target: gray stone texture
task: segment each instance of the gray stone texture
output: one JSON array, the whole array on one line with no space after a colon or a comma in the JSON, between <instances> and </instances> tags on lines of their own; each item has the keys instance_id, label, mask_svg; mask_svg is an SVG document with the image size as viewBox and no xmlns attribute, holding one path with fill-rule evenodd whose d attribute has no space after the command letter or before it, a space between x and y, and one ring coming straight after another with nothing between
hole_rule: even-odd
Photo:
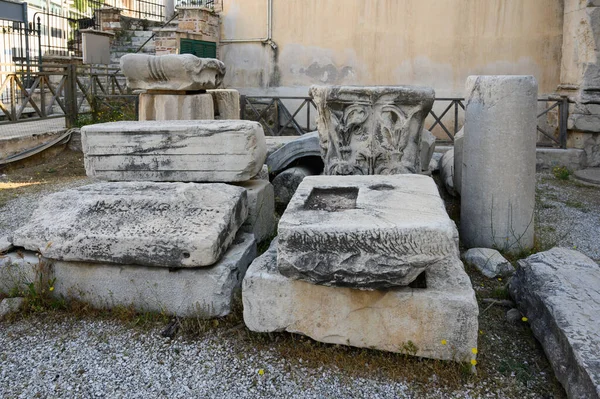
<instances>
[{"instance_id":1,"label":"gray stone texture","mask_svg":"<svg viewBox=\"0 0 600 399\"><path fill-rule=\"evenodd\" d=\"M123 182L110 183L98 183L52 194L43 199L29 222L14 233L13 244L31 250L39 251L45 257L59 260L115 263L177 268L188 267L211 266L219 260L233 241L238 230L248 216L246 189L224 184Z\"/></svg>"},{"instance_id":2,"label":"gray stone texture","mask_svg":"<svg viewBox=\"0 0 600 399\"><path fill-rule=\"evenodd\" d=\"M53 261L52 274L56 280L54 294L66 298L79 300L100 308L111 308L117 306L131 306L139 311L151 311L182 317L193 317L206 318L221 317L230 313L234 292L240 288L242 280L248 266L256 256L256 241L251 234L240 233L232 245L220 261L211 267L201 268L172 269L131 265L119 265L100 263Z\"/></svg>"},{"instance_id":3,"label":"gray stone texture","mask_svg":"<svg viewBox=\"0 0 600 399\"><path fill-rule=\"evenodd\" d=\"M217 59L200 58L190 54L174 54L159 56L140 54L126 54L120 58L120 67L127 80L127 87L133 90L156 90L179 91L197 91L218 88L221 84L226 71L225 65Z\"/></svg>"},{"instance_id":4,"label":"gray stone texture","mask_svg":"<svg viewBox=\"0 0 600 399\"><path fill-rule=\"evenodd\" d=\"M150 121L154 120L158 121L169 120L213 120L215 111L214 108L213 97L209 94L165 94L143 93L139 95L139 121Z\"/></svg>"},{"instance_id":5,"label":"gray stone texture","mask_svg":"<svg viewBox=\"0 0 600 399\"><path fill-rule=\"evenodd\" d=\"M587 168L589 169L580 170L575 172L574 175L576 178L586 183L594 184L596 185L600 185L600 168Z\"/></svg>"},{"instance_id":6,"label":"gray stone texture","mask_svg":"<svg viewBox=\"0 0 600 399\"><path fill-rule=\"evenodd\" d=\"M472 349L477 347L478 325L478 307L470 281L459 259L448 257L427 271L427 288L402 287L383 291L367 291L336 287L329 287L291 279L280 274L277 265L277 244L274 240L269 250L250 265L243 282L242 295L244 307L244 322L251 331L262 332L284 331L306 335L321 342L403 353L434 359L468 361L473 358ZM447 345L442 345L441 340L446 340Z\"/></svg>"},{"instance_id":7,"label":"gray stone texture","mask_svg":"<svg viewBox=\"0 0 600 399\"><path fill-rule=\"evenodd\" d=\"M21 297L14 297L12 298L6 298L0 301L0 321L10 314L18 312L25 304L25 298Z\"/></svg>"},{"instance_id":8,"label":"gray stone texture","mask_svg":"<svg viewBox=\"0 0 600 399\"><path fill-rule=\"evenodd\" d=\"M239 91L231 89L218 89L216 90L208 90L207 93L211 95L213 99L215 112L215 119L226 120L236 120L240 119L240 95Z\"/></svg>"},{"instance_id":9,"label":"gray stone texture","mask_svg":"<svg viewBox=\"0 0 600 399\"><path fill-rule=\"evenodd\" d=\"M584 168L587 163L587 157L585 151L581 149L570 148L566 149L544 148L538 148L536 151L536 172L551 172L554 167L565 167L571 171L575 171Z\"/></svg>"},{"instance_id":10,"label":"gray stone texture","mask_svg":"<svg viewBox=\"0 0 600 399\"><path fill-rule=\"evenodd\" d=\"M548 251L535 254L519 262L519 267L509 286L510 293L529 322L535 336L540 342L553 368L557 378L564 386L569 398L600 398L600 266L584 255L576 251L563 248L554 248Z\"/></svg>"},{"instance_id":11,"label":"gray stone texture","mask_svg":"<svg viewBox=\"0 0 600 399\"><path fill-rule=\"evenodd\" d=\"M466 85L466 102L461 199L461 239L467 248L478 247L495 248L514 253L533 247L534 227L533 221L535 200L537 82L533 76L470 76Z\"/></svg>"},{"instance_id":12,"label":"gray stone texture","mask_svg":"<svg viewBox=\"0 0 600 399\"><path fill-rule=\"evenodd\" d=\"M311 132L299 137L284 144L268 155L266 162L271 173L279 173L296 161L304 157L321 156L321 152L318 132Z\"/></svg>"},{"instance_id":13,"label":"gray stone texture","mask_svg":"<svg viewBox=\"0 0 600 399\"><path fill-rule=\"evenodd\" d=\"M359 175L421 173L420 147L423 124L433 104L435 94L433 89L405 86L312 86L309 94L314 100L318 110L317 124L325 166L324 175Z\"/></svg>"},{"instance_id":14,"label":"gray stone texture","mask_svg":"<svg viewBox=\"0 0 600 399\"><path fill-rule=\"evenodd\" d=\"M305 166L296 166L285 170L278 174L273 180L276 210L277 209L281 214L291 200L297 188L304 179L305 177L314 175L314 172L309 168Z\"/></svg>"},{"instance_id":15,"label":"gray stone texture","mask_svg":"<svg viewBox=\"0 0 600 399\"><path fill-rule=\"evenodd\" d=\"M38 286L40 279L40 275L45 265L35 253L28 251L15 251L0 256L0 292L7 295L16 293L19 294L27 292L29 284L33 283Z\"/></svg>"},{"instance_id":16,"label":"gray stone texture","mask_svg":"<svg viewBox=\"0 0 600 399\"><path fill-rule=\"evenodd\" d=\"M454 154L454 149L451 149L443 154L439 162L440 168L440 173L442 181L446 190L449 194L453 196L458 196L455 188L454 167L455 163Z\"/></svg>"},{"instance_id":17,"label":"gray stone texture","mask_svg":"<svg viewBox=\"0 0 600 399\"><path fill-rule=\"evenodd\" d=\"M118 122L90 125L82 128L82 136L87 176L109 180L128 181L178 181L209 182L240 182L249 180L261 170L266 157L266 146L263 129L259 123L250 121L147 121L143 122Z\"/></svg>"},{"instance_id":18,"label":"gray stone texture","mask_svg":"<svg viewBox=\"0 0 600 399\"><path fill-rule=\"evenodd\" d=\"M515 270L511 263L507 260L495 249L483 248L471 248L464 255L464 262L475 267L485 276L489 278L503 277L508 276L513 274Z\"/></svg>"},{"instance_id":19,"label":"gray stone texture","mask_svg":"<svg viewBox=\"0 0 600 399\"><path fill-rule=\"evenodd\" d=\"M318 176L306 177L300 185L280 220L278 229L279 239L278 268L284 276L317 284L365 289L376 289L407 285L414 281L419 274L442 261L458 257L458 233L454 223L448 216L433 179L420 175L392 175L388 176Z\"/></svg>"},{"instance_id":20,"label":"gray stone texture","mask_svg":"<svg viewBox=\"0 0 600 399\"><path fill-rule=\"evenodd\" d=\"M422 171L428 171L429 167L433 154L435 150L436 137L427 129L423 128L421 138L420 153L421 165Z\"/></svg>"},{"instance_id":21,"label":"gray stone texture","mask_svg":"<svg viewBox=\"0 0 600 399\"><path fill-rule=\"evenodd\" d=\"M463 152L464 136L464 127L454 136L454 165L453 184L455 192L460 195L462 188L461 186L462 182Z\"/></svg>"},{"instance_id":22,"label":"gray stone texture","mask_svg":"<svg viewBox=\"0 0 600 399\"><path fill-rule=\"evenodd\" d=\"M255 238L259 242L272 237L276 227L275 214L274 189L268 180L254 179L246 182L236 184L246 190L248 201L248 217L240 229L242 231L254 234Z\"/></svg>"},{"instance_id":23,"label":"gray stone texture","mask_svg":"<svg viewBox=\"0 0 600 399\"><path fill-rule=\"evenodd\" d=\"M10 251L13 247L13 246L8 237L0 237L0 255L3 253Z\"/></svg>"}]
</instances>

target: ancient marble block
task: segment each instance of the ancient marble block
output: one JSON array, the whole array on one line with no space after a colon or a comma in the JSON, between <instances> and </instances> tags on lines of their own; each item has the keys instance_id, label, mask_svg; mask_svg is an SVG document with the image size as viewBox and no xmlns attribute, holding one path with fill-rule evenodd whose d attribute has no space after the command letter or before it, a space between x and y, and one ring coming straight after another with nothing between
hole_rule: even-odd
<instances>
[{"instance_id":1,"label":"ancient marble block","mask_svg":"<svg viewBox=\"0 0 600 399\"><path fill-rule=\"evenodd\" d=\"M217 59L201 58L191 54L173 54L158 56L142 54L125 54L120 59L120 67L127 80L127 87L133 90L156 90L179 91L196 91L219 88L226 71L225 65Z\"/></svg>"},{"instance_id":2,"label":"ancient marble block","mask_svg":"<svg viewBox=\"0 0 600 399\"><path fill-rule=\"evenodd\" d=\"M421 273L439 262L459 257L458 233L454 222L449 218L435 183L430 177L419 175L396 175L392 176L312 176L304 178L280 220L278 230L279 236L278 267L282 275L294 279L300 279L316 284L351 287L365 289L376 289L409 285Z\"/></svg>"},{"instance_id":3,"label":"ancient marble block","mask_svg":"<svg viewBox=\"0 0 600 399\"><path fill-rule=\"evenodd\" d=\"M472 349L477 347L478 325L478 307L471 283L459 259L453 257L445 259L429 269L425 273L426 288L401 287L383 291L366 291L347 288L329 287L291 279L282 275L277 268L277 245L275 240L269 250L250 265L242 285L242 295L244 307L244 322L251 331L268 332L284 331L306 335L321 342L410 354L422 357L446 360L468 361L474 357Z\"/></svg>"},{"instance_id":4,"label":"ancient marble block","mask_svg":"<svg viewBox=\"0 0 600 399\"><path fill-rule=\"evenodd\" d=\"M213 97L209 94L165 94L143 93L139 97L139 121L154 120L214 120L214 108Z\"/></svg>"},{"instance_id":5,"label":"ancient marble block","mask_svg":"<svg viewBox=\"0 0 600 399\"><path fill-rule=\"evenodd\" d=\"M534 225L536 154L537 98L538 86L534 76L470 76L466 83L466 103L462 161L461 194L461 239L466 248L479 247L494 248L512 253L518 253L532 247L534 243Z\"/></svg>"},{"instance_id":6,"label":"ancient marble block","mask_svg":"<svg viewBox=\"0 0 600 399\"><path fill-rule=\"evenodd\" d=\"M182 181L205 182L236 182L247 181L260 172L266 157L266 144L262 127L258 122L240 121L165 121L119 122L91 125L82 128L82 138L87 176L110 180L127 181Z\"/></svg>"},{"instance_id":7,"label":"ancient marble block","mask_svg":"<svg viewBox=\"0 0 600 399\"><path fill-rule=\"evenodd\" d=\"M538 253L518 262L520 267L510 281L509 290L523 314L527 317L534 335L541 344L553 368L557 378L563 385L569 398L600 398L600 266L586 256L576 251L565 248L554 248L548 251Z\"/></svg>"},{"instance_id":8,"label":"ancient marble block","mask_svg":"<svg viewBox=\"0 0 600 399\"><path fill-rule=\"evenodd\" d=\"M55 280L54 294L88 303L99 308L111 308L117 306L131 306L140 311L153 311L181 317L195 317L204 318L221 317L230 313L234 291L238 291L247 268L256 256L256 241L251 234L240 233L220 261L211 267L171 269L133 265L116 265L112 264L59 261L52 261L52 276Z\"/></svg>"},{"instance_id":9,"label":"ancient marble block","mask_svg":"<svg viewBox=\"0 0 600 399\"><path fill-rule=\"evenodd\" d=\"M253 179L246 182L235 184L246 189L248 201L248 218L242 226L241 230L253 234L259 243L268 238L271 238L276 228L275 211L274 190L273 186L268 180L258 179Z\"/></svg>"},{"instance_id":10,"label":"ancient marble block","mask_svg":"<svg viewBox=\"0 0 600 399\"><path fill-rule=\"evenodd\" d=\"M210 90L206 92L212 96L215 107L215 119L226 120L235 120L240 119L240 95L239 91L232 89L219 89L215 90Z\"/></svg>"},{"instance_id":11,"label":"ancient marble block","mask_svg":"<svg viewBox=\"0 0 600 399\"><path fill-rule=\"evenodd\" d=\"M317 124L325 166L324 175L359 175L421 173L420 145L423 123L432 107L435 96L433 89L407 86L313 86L310 90L310 95L314 100L318 110Z\"/></svg>"},{"instance_id":12,"label":"ancient marble block","mask_svg":"<svg viewBox=\"0 0 600 399\"><path fill-rule=\"evenodd\" d=\"M214 264L219 260L233 241L238 230L247 218L247 194L243 188L223 184L126 182L98 183L52 194L43 199L29 222L14 233L13 244L31 250L39 251L44 257L61 260L116 263L175 268L207 266Z\"/></svg>"},{"instance_id":13,"label":"ancient marble block","mask_svg":"<svg viewBox=\"0 0 600 399\"><path fill-rule=\"evenodd\" d=\"M8 294L11 293L19 293L23 295L28 291L29 284L34 283L37 287L40 282L40 273L43 269L44 265L35 253L28 251L19 251L17 252L10 252L4 255L0 255L0 293Z\"/></svg>"}]
</instances>

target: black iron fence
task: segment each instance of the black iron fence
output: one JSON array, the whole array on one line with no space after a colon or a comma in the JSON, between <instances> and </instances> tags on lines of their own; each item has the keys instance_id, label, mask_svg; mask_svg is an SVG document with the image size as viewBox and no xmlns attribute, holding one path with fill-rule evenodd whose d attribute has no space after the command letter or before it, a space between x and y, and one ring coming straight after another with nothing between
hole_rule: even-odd
<instances>
[{"instance_id":1,"label":"black iron fence","mask_svg":"<svg viewBox=\"0 0 600 399\"><path fill-rule=\"evenodd\" d=\"M214 0L177 0L176 3L176 7L201 7L201 6L209 8L214 8Z\"/></svg>"},{"instance_id":2,"label":"black iron fence","mask_svg":"<svg viewBox=\"0 0 600 399\"><path fill-rule=\"evenodd\" d=\"M316 115L316 107L311 97L241 96L241 119L259 121L263 126L266 134L271 136L290 135L300 135L316 130L314 119ZM544 109L537 115L539 121L537 129L548 141L538 140L538 145L551 145L566 149L568 110L568 98L559 96L539 97L538 102L546 104ZM448 97L446 98L436 98L433 108L430 112L428 120L430 124L426 126L429 131L443 133L451 143L464 122L465 99L457 97Z\"/></svg>"}]
</instances>

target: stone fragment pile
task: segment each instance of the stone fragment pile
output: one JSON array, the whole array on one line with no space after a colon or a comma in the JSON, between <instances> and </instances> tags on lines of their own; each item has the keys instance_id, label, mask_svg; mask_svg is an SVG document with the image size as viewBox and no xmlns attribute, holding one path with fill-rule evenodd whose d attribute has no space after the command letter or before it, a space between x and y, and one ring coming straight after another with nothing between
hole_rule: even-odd
<instances>
[{"instance_id":1,"label":"stone fragment pile","mask_svg":"<svg viewBox=\"0 0 600 399\"><path fill-rule=\"evenodd\" d=\"M318 341L384 350L438 359L467 361L473 358L473 348L477 348L478 308L470 281L459 258L458 231L448 216L434 181L429 177L413 173L421 172L420 151L422 125L435 96L432 90L406 87L364 88L334 88L312 88L320 114L318 127L327 176L307 176L299 186L279 223L279 236L266 253L251 264L243 283L244 321L251 330L263 332L284 331L305 334Z\"/></svg>"},{"instance_id":2,"label":"stone fragment pile","mask_svg":"<svg viewBox=\"0 0 600 399\"><path fill-rule=\"evenodd\" d=\"M240 95L237 90L229 89L219 89L226 71L225 65L220 60L200 58L190 54L155 56L140 54L129 54L121 57L121 68L127 79L127 85L131 90L141 91L139 99L139 120L211 120L215 119L232 120L240 118Z\"/></svg>"},{"instance_id":3,"label":"stone fragment pile","mask_svg":"<svg viewBox=\"0 0 600 399\"><path fill-rule=\"evenodd\" d=\"M12 241L13 246L39 252L50 268L48 280L53 282L53 294L84 301L98 307L132 306L139 310L206 318L226 315L230 312L233 293L240 288L246 269L256 256L256 243L272 236L274 227L273 186L261 176L266 155L266 144L263 129L258 122L234 120L171 120L163 121L119 122L93 125L82 128L82 143L87 176L110 181L101 182L49 195L40 204L30 222L15 232ZM147 59L147 70L129 70L127 61L124 70L131 82L152 88L161 87L163 80L184 89L202 90L217 86L225 70L221 63L213 60L192 59L192 70L187 57L160 60L156 57Z\"/></svg>"}]
</instances>

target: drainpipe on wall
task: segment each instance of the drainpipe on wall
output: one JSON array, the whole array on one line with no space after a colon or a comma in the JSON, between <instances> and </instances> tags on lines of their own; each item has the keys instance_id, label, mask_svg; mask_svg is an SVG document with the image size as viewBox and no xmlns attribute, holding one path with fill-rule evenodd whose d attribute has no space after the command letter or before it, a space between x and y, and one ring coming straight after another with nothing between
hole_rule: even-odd
<instances>
[{"instance_id":1,"label":"drainpipe on wall","mask_svg":"<svg viewBox=\"0 0 600 399\"><path fill-rule=\"evenodd\" d=\"M240 43L246 43L259 42L267 44L271 46L274 50L277 49L277 45L272 39L272 33L273 11L273 0L267 0L267 37L263 38L251 39L233 39L221 40L219 44Z\"/></svg>"}]
</instances>

